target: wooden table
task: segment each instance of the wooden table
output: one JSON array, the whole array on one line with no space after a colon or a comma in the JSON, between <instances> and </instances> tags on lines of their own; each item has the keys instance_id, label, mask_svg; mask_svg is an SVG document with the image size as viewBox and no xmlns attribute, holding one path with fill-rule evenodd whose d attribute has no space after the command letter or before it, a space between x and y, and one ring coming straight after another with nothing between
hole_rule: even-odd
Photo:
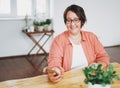
<instances>
[{"instance_id":1,"label":"wooden table","mask_svg":"<svg viewBox=\"0 0 120 88\"><path fill-rule=\"evenodd\" d=\"M75 69L64 73L64 77L63 78L60 82L56 83L53 83L48 80L47 75L43 75L29 78L14 80L10 80L2 82L0 82L0 88L87 88L87 85L83 82L85 81L83 81L85 77L81 69ZM120 76L120 64L116 63L111 63L114 67L114 68L119 76ZM116 81L115 79L114 84L111 84L111 88L120 88L120 80L118 80Z\"/></svg>"},{"instance_id":2,"label":"wooden table","mask_svg":"<svg viewBox=\"0 0 120 88\"><path fill-rule=\"evenodd\" d=\"M54 30L47 30L39 31L31 32L27 32L24 30L21 31L26 34L35 44L30 50L28 53L29 56L33 50L37 47L39 48L37 52L35 53L38 54L39 54L40 50L44 51L43 52L43 54L47 55L48 54L46 50L43 48L44 46L53 34L54 32ZM41 35L39 39L38 40L33 36L35 35L39 35L37 34ZM40 41L42 41L42 39L43 39L46 38L44 42L41 44L40 45Z\"/></svg>"}]
</instances>

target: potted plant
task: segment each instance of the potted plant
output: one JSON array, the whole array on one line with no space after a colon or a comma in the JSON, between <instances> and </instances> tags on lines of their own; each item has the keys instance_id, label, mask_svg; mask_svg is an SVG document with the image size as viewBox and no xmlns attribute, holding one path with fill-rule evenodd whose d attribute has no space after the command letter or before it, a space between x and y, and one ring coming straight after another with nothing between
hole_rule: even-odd
<instances>
[{"instance_id":1,"label":"potted plant","mask_svg":"<svg viewBox=\"0 0 120 88\"><path fill-rule=\"evenodd\" d=\"M36 31L38 31L38 27L40 23L38 20L34 20L33 23L35 30Z\"/></svg>"},{"instance_id":2,"label":"potted plant","mask_svg":"<svg viewBox=\"0 0 120 88\"><path fill-rule=\"evenodd\" d=\"M88 83L88 88L110 88L110 84L113 83L113 79L119 80L120 78L119 77L114 70L113 66L112 65L108 65L110 66L105 69L102 69L102 64L100 64L96 67L93 63L90 67L86 67L83 69L83 73L84 73L86 78L85 79L84 81L87 85Z\"/></svg>"},{"instance_id":3,"label":"potted plant","mask_svg":"<svg viewBox=\"0 0 120 88\"><path fill-rule=\"evenodd\" d=\"M46 19L46 24L49 25L50 25L52 21L50 20L52 19Z\"/></svg>"},{"instance_id":4,"label":"potted plant","mask_svg":"<svg viewBox=\"0 0 120 88\"><path fill-rule=\"evenodd\" d=\"M50 25L52 22L52 20L48 18L49 19L46 19L45 23L45 27L43 27L47 30L51 30L51 25Z\"/></svg>"},{"instance_id":5,"label":"potted plant","mask_svg":"<svg viewBox=\"0 0 120 88\"><path fill-rule=\"evenodd\" d=\"M36 31L42 31L44 29L45 21L39 21L35 20L34 19L33 24L35 27Z\"/></svg>"},{"instance_id":6,"label":"potted plant","mask_svg":"<svg viewBox=\"0 0 120 88\"><path fill-rule=\"evenodd\" d=\"M51 19L47 19L44 21L45 20L41 21L39 20L35 20L34 19L33 24L35 27L36 31L39 31L51 29L50 26L50 25L52 22L52 20Z\"/></svg>"}]
</instances>

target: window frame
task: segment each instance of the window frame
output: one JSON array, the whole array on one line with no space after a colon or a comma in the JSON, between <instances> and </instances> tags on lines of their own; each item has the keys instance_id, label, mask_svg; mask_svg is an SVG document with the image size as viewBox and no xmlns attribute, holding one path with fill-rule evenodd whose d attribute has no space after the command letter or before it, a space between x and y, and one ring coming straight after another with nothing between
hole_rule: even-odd
<instances>
[{"instance_id":1,"label":"window frame","mask_svg":"<svg viewBox=\"0 0 120 88\"><path fill-rule=\"evenodd\" d=\"M10 5L11 3L10 7L11 5L11 11L10 15L8 14L9 15L6 14L2 14L4 15L0 14L0 20L4 20L5 18L5 20L14 19L24 19L25 16L17 16L17 0L10 0ZM32 12L30 17L29 15L29 18L33 18L35 16L36 12L36 3L37 1L36 0L32 0L32 4L31 11ZM51 17L51 4L50 6L51 2L50 1L52 0L46 0L47 4L46 10L48 11L46 11L49 17Z\"/></svg>"}]
</instances>

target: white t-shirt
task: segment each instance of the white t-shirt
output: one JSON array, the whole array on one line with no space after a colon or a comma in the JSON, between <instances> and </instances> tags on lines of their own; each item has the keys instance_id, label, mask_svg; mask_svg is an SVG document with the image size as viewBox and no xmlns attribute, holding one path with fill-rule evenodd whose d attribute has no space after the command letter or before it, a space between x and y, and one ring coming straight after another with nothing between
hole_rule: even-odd
<instances>
[{"instance_id":1,"label":"white t-shirt","mask_svg":"<svg viewBox=\"0 0 120 88\"><path fill-rule=\"evenodd\" d=\"M78 68L83 68L88 66L88 62L84 52L81 44L77 45L71 42L73 47L72 58L72 62L71 69Z\"/></svg>"}]
</instances>

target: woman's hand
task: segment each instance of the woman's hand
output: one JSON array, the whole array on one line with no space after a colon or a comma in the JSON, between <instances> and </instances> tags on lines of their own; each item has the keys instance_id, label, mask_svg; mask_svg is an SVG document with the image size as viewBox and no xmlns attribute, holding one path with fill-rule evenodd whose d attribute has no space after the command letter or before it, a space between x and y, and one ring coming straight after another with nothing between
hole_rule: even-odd
<instances>
[{"instance_id":1,"label":"woman's hand","mask_svg":"<svg viewBox=\"0 0 120 88\"><path fill-rule=\"evenodd\" d=\"M55 83L58 82L62 79L62 75L60 69L56 67L52 68L47 68L47 71L49 80Z\"/></svg>"}]
</instances>

